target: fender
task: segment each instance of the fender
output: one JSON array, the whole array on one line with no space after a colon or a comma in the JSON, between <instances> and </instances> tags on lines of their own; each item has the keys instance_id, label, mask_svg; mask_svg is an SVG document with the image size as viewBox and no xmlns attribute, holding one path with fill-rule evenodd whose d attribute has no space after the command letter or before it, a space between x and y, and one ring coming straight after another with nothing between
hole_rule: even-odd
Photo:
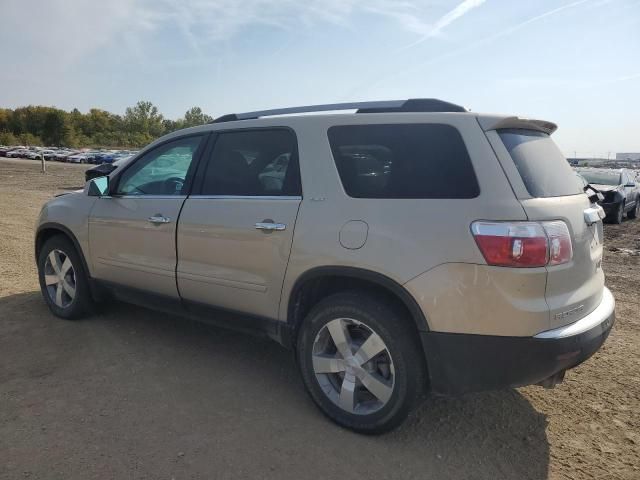
<instances>
[{"instance_id":1,"label":"fender","mask_svg":"<svg viewBox=\"0 0 640 480\"><path fill-rule=\"evenodd\" d=\"M410 293L400 284L394 280L383 274L369 270L354 267L342 266L324 266L313 268L305 272L298 277L293 287L289 296L287 314L287 324L293 322L295 310L295 300L302 286L309 280L320 277L327 276L335 276L350 277L371 282L388 290L399 298L409 311L416 326L419 331L428 332L429 330L427 319L416 301Z\"/></svg>"},{"instance_id":2,"label":"fender","mask_svg":"<svg viewBox=\"0 0 640 480\"><path fill-rule=\"evenodd\" d=\"M90 272L83 251L77 239L70 229L63 225L55 222L47 222L38 226L35 237L35 243L34 248L36 263L37 263L40 250L42 246L42 235L44 231L55 230L67 236L73 244L80 257L85 271L88 276Z\"/></svg>"}]
</instances>

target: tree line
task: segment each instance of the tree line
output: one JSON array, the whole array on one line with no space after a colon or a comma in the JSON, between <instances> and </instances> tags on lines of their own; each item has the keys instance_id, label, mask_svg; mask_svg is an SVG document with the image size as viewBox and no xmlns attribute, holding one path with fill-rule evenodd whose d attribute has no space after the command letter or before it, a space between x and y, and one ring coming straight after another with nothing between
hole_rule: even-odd
<instances>
[{"instance_id":1,"label":"tree line","mask_svg":"<svg viewBox=\"0 0 640 480\"><path fill-rule=\"evenodd\" d=\"M0 109L0 145L10 145L82 147L98 148L103 147L138 148L167 133L183 128L204 124L212 120L212 117L206 114L198 107L191 107L183 117L176 120L166 119L150 101L140 101L134 106L128 107L123 115L114 114L104 110L93 108L87 113L83 113L76 109L69 111L47 106L30 106L13 109Z\"/></svg>"}]
</instances>

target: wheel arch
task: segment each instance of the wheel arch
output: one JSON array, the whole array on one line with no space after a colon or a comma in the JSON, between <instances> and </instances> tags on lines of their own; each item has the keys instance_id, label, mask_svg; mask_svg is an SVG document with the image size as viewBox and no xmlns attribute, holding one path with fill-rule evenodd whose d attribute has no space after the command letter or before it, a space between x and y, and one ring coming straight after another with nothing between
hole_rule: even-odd
<instances>
[{"instance_id":1,"label":"wheel arch","mask_svg":"<svg viewBox=\"0 0 640 480\"><path fill-rule=\"evenodd\" d=\"M56 235L63 235L69 239L72 243L77 252L80 257L84 270L90 278L90 272L82 249L76 237L69 228L61 224L53 222L48 222L40 225L37 230L35 238L35 258L37 263L42 247L46 241Z\"/></svg>"},{"instance_id":2,"label":"wheel arch","mask_svg":"<svg viewBox=\"0 0 640 480\"><path fill-rule=\"evenodd\" d=\"M293 339L296 339L298 327L310 309L319 301L326 296L342 289L358 289L367 288L388 295L390 300L395 301L407 311L414 325L418 331L429 331L428 323L425 315L412 295L398 282L383 274L362 268L342 266L324 266L312 268L301 274L295 282L288 300L287 311L287 323Z\"/></svg>"}]
</instances>

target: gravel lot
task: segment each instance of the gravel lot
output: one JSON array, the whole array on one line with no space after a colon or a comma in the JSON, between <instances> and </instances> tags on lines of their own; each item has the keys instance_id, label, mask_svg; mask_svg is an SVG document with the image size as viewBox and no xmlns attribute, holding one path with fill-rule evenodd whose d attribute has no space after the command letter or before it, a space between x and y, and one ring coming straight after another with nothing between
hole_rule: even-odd
<instances>
[{"instance_id":1,"label":"gravel lot","mask_svg":"<svg viewBox=\"0 0 640 480\"><path fill-rule=\"evenodd\" d=\"M430 398L401 429L380 437L364 437L336 427L320 414L305 393L289 352L269 341L206 326L119 303L88 320L70 323L51 316L39 294L32 245L33 226L42 203L56 193L82 187L84 166L49 162L47 175L40 174L38 161L0 159L0 478L92 479L97 478L165 479L220 478L355 478L564 479L569 478L640 479L640 255L640 220L605 226L607 282L617 300L617 323L604 348L589 361L566 375L565 383L551 390L534 387L449 398Z\"/></svg>"}]
</instances>

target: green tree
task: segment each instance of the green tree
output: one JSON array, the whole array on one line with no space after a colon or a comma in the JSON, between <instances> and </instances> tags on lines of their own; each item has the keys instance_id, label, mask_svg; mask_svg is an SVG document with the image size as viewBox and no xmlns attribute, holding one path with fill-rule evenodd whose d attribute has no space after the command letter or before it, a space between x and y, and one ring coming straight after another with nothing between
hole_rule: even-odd
<instances>
[{"instance_id":1,"label":"green tree","mask_svg":"<svg viewBox=\"0 0 640 480\"><path fill-rule=\"evenodd\" d=\"M163 116L159 113L158 108L148 101L140 101L133 107L128 107L125 112L124 123L130 132L144 135L148 135L152 137L158 137L164 133L163 120Z\"/></svg>"},{"instance_id":2,"label":"green tree","mask_svg":"<svg viewBox=\"0 0 640 480\"><path fill-rule=\"evenodd\" d=\"M166 119L163 122L164 133L169 133L180 129L185 128L185 123L183 119L174 120Z\"/></svg>"},{"instance_id":3,"label":"green tree","mask_svg":"<svg viewBox=\"0 0 640 480\"><path fill-rule=\"evenodd\" d=\"M42 142L40 138L30 133L23 133L18 136L18 143L19 143L26 146L41 146Z\"/></svg>"},{"instance_id":4,"label":"green tree","mask_svg":"<svg viewBox=\"0 0 640 480\"><path fill-rule=\"evenodd\" d=\"M76 147L81 146L75 129L72 123L67 121L64 124L62 132L62 145L69 147Z\"/></svg>"},{"instance_id":5,"label":"green tree","mask_svg":"<svg viewBox=\"0 0 640 480\"><path fill-rule=\"evenodd\" d=\"M65 132L66 119L65 118L65 112L56 109L47 113L43 126L42 139L49 145L54 145L58 146L63 144Z\"/></svg>"},{"instance_id":6,"label":"green tree","mask_svg":"<svg viewBox=\"0 0 640 480\"><path fill-rule=\"evenodd\" d=\"M186 112L184 117L175 120L165 119L156 106L147 101L140 101L134 106L127 108L123 116L95 108L90 109L88 113L83 113L76 108L68 112L54 107L33 105L11 109L0 109L0 131L3 135L3 143L10 144L24 143L37 144L42 140L46 145L76 147L80 146L97 147L142 147L163 134L187 127L204 124L211 121L211 117L203 112L199 107L192 107Z\"/></svg>"},{"instance_id":7,"label":"green tree","mask_svg":"<svg viewBox=\"0 0 640 480\"><path fill-rule=\"evenodd\" d=\"M18 140L13 133L4 131L6 132L0 132L0 145L5 145L10 146L19 144Z\"/></svg>"},{"instance_id":8,"label":"green tree","mask_svg":"<svg viewBox=\"0 0 640 480\"><path fill-rule=\"evenodd\" d=\"M0 108L0 132L5 132L9 130L9 127L10 119L12 115L12 110L8 109L4 109Z\"/></svg>"},{"instance_id":9,"label":"green tree","mask_svg":"<svg viewBox=\"0 0 640 480\"><path fill-rule=\"evenodd\" d=\"M205 124L213 120L212 117L202 112L201 107L194 106L185 113L184 120L184 128L189 127L201 125Z\"/></svg>"}]
</instances>

